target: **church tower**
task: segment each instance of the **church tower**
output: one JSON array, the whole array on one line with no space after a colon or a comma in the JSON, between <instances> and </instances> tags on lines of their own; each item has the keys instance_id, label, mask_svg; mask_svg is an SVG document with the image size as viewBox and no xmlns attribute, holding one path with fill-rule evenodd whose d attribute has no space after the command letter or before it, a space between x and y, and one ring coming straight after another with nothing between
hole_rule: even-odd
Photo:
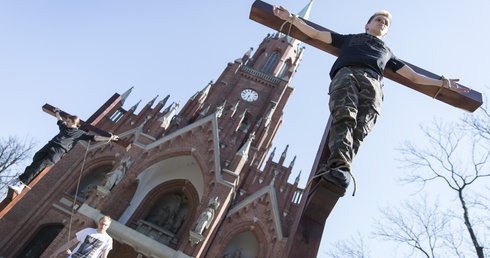
<instances>
[{"instance_id":1,"label":"church tower","mask_svg":"<svg viewBox=\"0 0 490 258\"><path fill-rule=\"evenodd\" d=\"M108 257L284 257L303 191L298 185L299 175L292 184L288 182L294 167L295 158L288 164L284 164L289 150L285 148L275 163L276 149L271 149L274 138L282 122L284 109L293 91L290 83L300 63L304 49L297 40L280 33L266 35L255 51L251 47L244 55L229 63L216 81L212 81L196 93L181 107L179 103L168 103L169 95L158 102L158 97L150 101L136 114L140 102L127 109L122 108L133 88L121 95L115 94L85 122L90 128L114 133L133 144L128 148L106 143L80 143L57 164L44 170L30 185L31 189L23 192L18 196L11 192L0 206L0 257L46 257L74 236L77 231L86 227L94 227L100 216L109 215L113 220L108 232L114 238L114 246ZM298 15L304 18L308 17L312 1ZM44 110L49 111L50 106L46 105Z\"/></svg>"}]
</instances>

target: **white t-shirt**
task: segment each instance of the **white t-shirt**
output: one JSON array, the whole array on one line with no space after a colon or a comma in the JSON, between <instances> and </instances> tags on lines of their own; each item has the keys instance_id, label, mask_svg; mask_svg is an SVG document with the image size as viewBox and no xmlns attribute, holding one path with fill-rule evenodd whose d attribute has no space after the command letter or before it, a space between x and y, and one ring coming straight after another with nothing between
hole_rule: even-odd
<instances>
[{"instance_id":1,"label":"white t-shirt","mask_svg":"<svg viewBox=\"0 0 490 258\"><path fill-rule=\"evenodd\" d=\"M113 242L112 238L106 233L101 234L97 232L97 229L93 228L86 228L76 233L77 240L79 240L79 243L72 253L68 258L98 258L104 250L112 250L112 246Z\"/></svg>"}]
</instances>

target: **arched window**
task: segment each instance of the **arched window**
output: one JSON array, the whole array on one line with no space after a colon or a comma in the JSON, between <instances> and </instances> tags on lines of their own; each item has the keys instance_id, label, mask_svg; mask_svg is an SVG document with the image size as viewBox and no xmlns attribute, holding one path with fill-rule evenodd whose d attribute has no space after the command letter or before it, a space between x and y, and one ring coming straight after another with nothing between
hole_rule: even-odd
<instances>
[{"instance_id":1,"label":"arched window","mask_svg":"<svg viewBox=\"0 0 490 258\"><path fill-rule=\"evenodd\" d=\"M279 54L278 52L274 52L269 58L266 63L262 69L262 72L267 73L272 73L276 65L278 60L279 60Z\"/></svg>"},{"instance_id":2,"label":"arched window","mask_svg":"<svg viewBox=\"0 0 490 258\"><path fill-rule=\"evenodd\" d=\"M112 114L109 118L109 120L113 123L117 123L122 117L126 112L126 111L121 108L120 108L113 113L115 114Z\"/></svg>"},{"instance_id":3,"label":"arched window","mask_svg":"<svg viewBox=\"0 0 490 258\"><path fill-rule=\"evenodd\" d=\"M228 244L224 253L224 257L258 257L259 253L259 242L255 236L251 231L245 231L235 236Z\"/></svg>"},{"instance_id":4,"label":"arched window","mask_svg":"<svg viewBox=\"0 0 490 258\"><path fill-rule=\"evenodd\" d=\"M26 246L17 257L31 258L35 258L40 257L45 250L57 236L61 231L63 229L63 225L58 224L54 225L48 225L43 227L29 242Z\"/></svg>"},{"instance_id":5,"label":"arched window","mask_svg":"<svg viewBox=\"0 0 490 258\"><path fill-rule=\"evenodd\" d=\"M284 65L282 66L280 71L277 77L281 78L288 70L290 66L290 61L288 60L282 64Z\"/></svg>"},{"instance_id":6,"label":"arched window","mask_svg":"<svg viewBox=\"0 0 490 258\"><path fill-rule=\"evenodd\" d=\"M245 116L242 121L238 129L238 131L244 132L246 133L250 127L250 119L248 115L245 115Z\"/></svg>"}]
</instances>

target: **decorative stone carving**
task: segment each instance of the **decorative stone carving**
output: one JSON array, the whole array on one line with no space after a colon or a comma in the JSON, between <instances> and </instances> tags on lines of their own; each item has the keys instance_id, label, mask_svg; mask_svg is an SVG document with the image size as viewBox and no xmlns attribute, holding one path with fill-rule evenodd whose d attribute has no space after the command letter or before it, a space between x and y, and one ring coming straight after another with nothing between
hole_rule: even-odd
<instances>
[{"instance_id":1,"label":"decorative stone carving","mask_svg":"<svg viewBox=\"0 0 490 258\"><path fill-rule=\"evenodd\" d=\"M209 227L214 219L215 213L220 204L219 200L218 202L218 197L214 197L216 198L210 200L207 207L202 211L198 219L197 220L195 229L192 231L190 231L190 240L192 245L196 244L203 240L204 239L203 234L204 230L209 228Z\"/></svg>"},{"instance_id":2,"label":"decorative stone carving","mask_svg":"<svg viewBox=\"0 0 490 258\"><path fill-rule=\"evenodd\" d=\"M127 158L122 160L119 166L113 171L107 174L108 178L106 182L103 187L109 191L123 179L128 168L132 165L133 161L129 158Z\"/></svg>"}]
</instances>

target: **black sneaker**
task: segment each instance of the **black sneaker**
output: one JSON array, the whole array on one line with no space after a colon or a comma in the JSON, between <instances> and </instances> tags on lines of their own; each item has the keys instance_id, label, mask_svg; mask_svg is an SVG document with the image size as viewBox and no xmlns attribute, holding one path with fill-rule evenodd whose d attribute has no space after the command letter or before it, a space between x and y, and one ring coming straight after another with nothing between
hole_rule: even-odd
<instances>
[{"instance_id":1,"label":"black sneaker","mask_svg":"<svg viewBox=\"0 0 490 258\"><path fill-rule=\"evenodd\" d=\"M329 171L322 176L323 178L324 179L342 188L346 189L348 186L350 182L350 173L339 168L330 168Z\"/></svg>"}]
</instances>

